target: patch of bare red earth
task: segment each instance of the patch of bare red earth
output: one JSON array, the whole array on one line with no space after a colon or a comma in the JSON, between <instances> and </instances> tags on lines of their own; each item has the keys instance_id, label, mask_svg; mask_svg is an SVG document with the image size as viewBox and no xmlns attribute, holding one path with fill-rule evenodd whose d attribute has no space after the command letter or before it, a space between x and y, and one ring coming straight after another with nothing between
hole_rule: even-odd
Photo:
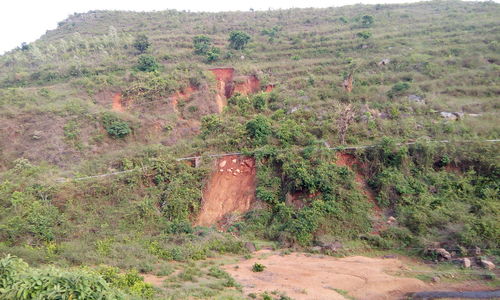
<instances>
[{"instance_id":1,"label":"patch of bare red earth","mask_svg":"<svg viewBox=\"0 0 500 300\"><path fill-rule=\"evenodd\" d=\"M255 162L253 158L243 156L231 155L219 159L215 162L214 169L204 190L201 210L194 225L209 226L220 223L227 214L243 213L249 210L255 201L256 176Z\"/></svg>"},{"instance_id":2,"label":"patch of bare red earth","mask_svg":"<svg viewBox=\"0 0 500 300\"><path fill-rule=\"evenodd\" d=\"M367 198L373 205L374 211L374 215L377 220L374 224L374 231L371 233L377 234L387 226L383 221L383 213L379 206L376 204L375 194L372 189L368 185L366 179L363 173L359 171L361 164L354 155L347 153L337 152L336 156L336 165L340 166L344 166L354 171L355 175L355 180L359 186L363 193Z\"/></svg>"}]
</instances>

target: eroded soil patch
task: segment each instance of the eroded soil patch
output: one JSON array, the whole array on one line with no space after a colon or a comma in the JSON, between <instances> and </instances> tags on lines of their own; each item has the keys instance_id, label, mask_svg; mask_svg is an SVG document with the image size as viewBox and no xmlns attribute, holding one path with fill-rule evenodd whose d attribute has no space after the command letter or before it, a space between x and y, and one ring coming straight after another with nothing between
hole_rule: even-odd
<instances>
[{"instance_id":1,"label":"eroded soil patch","mask_svg":"<svg viewBox=\"0 0 500 300\"><path fill-rule=\"evenodd\" d=\"M226 156L217 160L212 173L203 194L202 207L199 215L196 221L196 225L207 226L214 225L221 221L226 214L233 213L242 213L248 211L255 200L256 177L255 162L253 158L241 156L233 155L231 156Z\"/></svg>"}]
</instances>

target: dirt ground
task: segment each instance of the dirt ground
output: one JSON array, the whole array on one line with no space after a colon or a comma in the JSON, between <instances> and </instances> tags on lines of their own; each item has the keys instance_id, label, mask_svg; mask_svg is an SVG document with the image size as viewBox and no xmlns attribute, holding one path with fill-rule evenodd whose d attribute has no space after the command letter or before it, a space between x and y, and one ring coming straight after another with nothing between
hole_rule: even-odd
<instances>
[{"instance_id":1,"label":"dirt ground","mask_svg":"<svg viewBox=\"0 0 500 300\"><path fill-rule=\"evenodd\" d=\"M225 156L217 161L208 183L203 194L202 207L199 215L195 224L203 226L210 226L216 224L223 219L225 214L237 212L245 212L249 210L251 205L255 200L256 175L254 158L239 156Z\"/></svg>"},{"instance_id":2,"label":"dirt ground","mask_svg":"<svg viewBox=\"0 0 500 300\"><path fill-rule=\"evenodd\" d=\"M400 299L405 293L428 289L429 285L418 279L398 277L387 274L407 269L402 260L396 259L373 258L358 256L339 258L299 253L294 253L282 256L269 250L262 250L254 253L254 258L243 261L235 265L228 265L223 268L234 277L243 287L244 294L269 292L279 290L294 299L312 300L321 299L349 299L337 291L343 290L350 296L360 300L365 299L375 300L380 299ZM255 261L266 266L264 272L253 272L252 267Z\"/></svg>"}]
</instances>

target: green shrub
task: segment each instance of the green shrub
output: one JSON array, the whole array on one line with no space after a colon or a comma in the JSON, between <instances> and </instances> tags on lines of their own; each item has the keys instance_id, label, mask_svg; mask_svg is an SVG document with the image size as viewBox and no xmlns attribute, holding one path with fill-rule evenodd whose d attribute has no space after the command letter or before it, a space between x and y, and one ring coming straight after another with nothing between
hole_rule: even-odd
<instances>
[{"instance_id":1,"label":"green shrub","mask_svg":"<svg viewBox=\"0 0 500 300\"><path fill-rule=\"evenodd\" d=\"M263 272L266 267L266 266L263 265L259 263L254 263L254 265L252 267L252 271L255 272Z\"/></svg>"},{"instance_id":2,"label":"green shrub","mask_svg":"<svg viewBox=\"0 0 500 300\"><path fill-rule=\"evenodd\" d=\"M147 50L151 45L147 36L143 34L141 34L136 37L133 44L134 48L138 50L141 54L146 52Z\"/></svg>"},{"instance_id":3,"label":"green shrub","mask_svg":"<svg viewBox=\"0 0 500 300\"><path fill-rule=\"evenodd\" d=\"M0 260L0 299L12 299L10 300L32 299L123 299L123 295L109 285L103 278L92 272L83 270L74 270L70 271L53 268L34 269L30 267L20 259L8 255Z\"/></svg>"},{"instance_id":4,"label":"green shrub","mask_svg":"<svg viewBox=\"0 0 500 300\"><path fill-rule=\"evenodd\" d=\"M193 38L193 41L194 53L200 55L205 55L211 50L212 46L212 41L210 37L203 35L198 35Z\"/></svg>"},{"instance_id":5,"label":"green shrub","mask_svg":"<svg viewBox=\"0 0 500 300\"><path fill-rule=\"evenodd\" d=\"M407 82L399 82L395 84L388 93L389 98L394 98L394 97L403 95L406 91L410 89L410 84Z\"/></svg>"},{"instance_id":6,"label":"green shrub","mask_svg":"<svg viewBox=\"0 0 500 300\"><path fill-rule=\"evenodd\" d=\"M130 134L132 131L129 125L126 121L121 120L114 114L107 112L103 114L101 119L104 127L109 135L114 138L123 138Z\"/></svg>"},{"instance_id":7,"label":"green shrub","mask_svg":"<svg viewBox=\"0 0 500 300\"><path fill-rule=\"evenodd\" d=\"M136 67L139 71L148 72L154 72L159 70L160 66L157 60L154 56L144 54L140 56L139 55L138 62L136 66Z\"/></svg>"},{"instance_id":8,"label":"green shrub","mask_svg":"<svg viewBox=\"0 0 500 300\"><path fill-rule=\"evenodd\" d=\"M372 35L372 33L367 31L361 31L363 32L358 32L357 35L359 38L365 39L365 40L370 38Z\"/></svg>"},{"instance_id":9,"label":"green shrub","mask_svg":"<svg viewBox=\"0 0 500 300\"><path fill-rule=\"evenodd\" d=\"M271 133L271 124L268 118L262 115L258 115L253 119L246 123L246 131L249 137L253 140L255 145L262 145L266 143L268 137Z\"/></svg>"},{"instance_id":10,"label":"green shrub","mask_svg":"<svg viewBox=\"0 0 500 300\"><path fill-rule=\"evenodd\" d=\"M233 31L231 32L230 33L229 40L230 44L229 47L236 50L240 50L244 49L248 42L250 41L251 37L247 33L240 31Z\"/></svg>"}]
</instances>

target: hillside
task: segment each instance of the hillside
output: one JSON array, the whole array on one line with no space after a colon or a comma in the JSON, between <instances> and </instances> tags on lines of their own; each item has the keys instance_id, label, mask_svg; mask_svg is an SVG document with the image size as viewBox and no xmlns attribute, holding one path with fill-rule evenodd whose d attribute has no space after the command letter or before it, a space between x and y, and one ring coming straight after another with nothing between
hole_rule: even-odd
<instances>
[{"instance_id":1,"label":"hillside","mask_svg":"<svg viewBox=\"0 0 500 300\"><path fill-rule=\"evenodd\" d=\"M150 12L96 11L71 16L33 43L25 45L0 56L0 253L18 256L34 266L55 265L63 276L76 276L69 267L88 266L99 270L77 269L78 275L89 282L102 277L110 299L124 297L179 299L189 297L231 299L248 296L247 288L236 283L225 265L255 250L252 246L318 252L333 255L395 251L432 260L440 255L426 249L445 248L457 258L472 257L477 246L483 250L476 267L478 271L484 259L498 262L500 234L499 173L500 53L500 4L491 2L432 1L402 5L358 5L335 8L206 13L172 11ZM130 269L167 280L154 291ZM458 274L461 279L482 280L484 276ZM411 288L419 290L431 287L412 283ZM120 276L135 277L128 286ZM498 279L480 284L494 286ZM7 271L0 263L0 275Z\"/></svg>"}]
</instances>

